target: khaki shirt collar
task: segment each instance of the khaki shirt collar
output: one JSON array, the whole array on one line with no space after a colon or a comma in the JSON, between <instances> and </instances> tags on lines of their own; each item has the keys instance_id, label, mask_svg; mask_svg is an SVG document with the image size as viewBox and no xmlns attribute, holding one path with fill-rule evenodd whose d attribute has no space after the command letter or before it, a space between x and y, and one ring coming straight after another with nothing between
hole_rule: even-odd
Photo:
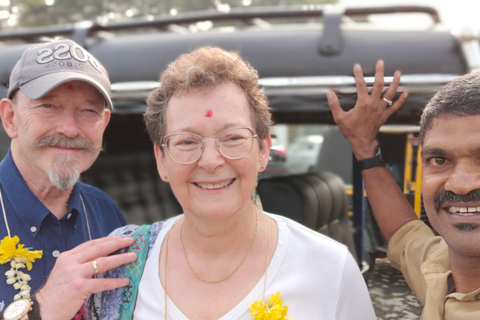
<instances>
[{"instance_id":1,"label":"khaki shirt collar","mask_svg":"<svg viewBox=\"0 0 480 320\"><path fill-rule=\"evenodd\" d=\"M423 274L429 291L432 297L439 315L444 316L444 307L448 290L448 277L451 276L449 261L448 247L446 246L431 255L421 266L421 270Z\"/></svg>"},{"instance_id":2,"label":"khaki shirt collar","mask_svg":"<svg viewBox=\"0 0 480 320\"><path fill-rule=\"evenodd\" d=\"M421 266L421 270L424 275L424 278L434 301L439 314L443 317L445 304L448 299L455 299L459 301L473 301L480 300L480 288L467 294L455 292L448 294L449 290L448 285L448 278L451 277L451 271L449 261L448 247L446 246L433 253Z\"/></svg>"}]
</instances>

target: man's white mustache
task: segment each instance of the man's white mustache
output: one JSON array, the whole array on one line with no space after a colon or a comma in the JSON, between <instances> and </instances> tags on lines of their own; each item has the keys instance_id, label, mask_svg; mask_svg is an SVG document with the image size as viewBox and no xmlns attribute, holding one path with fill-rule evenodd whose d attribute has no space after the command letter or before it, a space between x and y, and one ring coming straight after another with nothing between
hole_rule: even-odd
<instances>
[{"instance_id":1,"label":"man's white mustache","mask_svg":"<svg viewBox=\"0 0 480 320\"><path fill-rule=\"evenodd\" d=\"M92 152L100 152L102 148L97 148L92 142L85 138L78 137L76 138L69 138L63 135L45 135L38 139L33 145L34 148L49 147L49 146L54 147L68 148L83 149Z\"/></svg>"}]
</instances>

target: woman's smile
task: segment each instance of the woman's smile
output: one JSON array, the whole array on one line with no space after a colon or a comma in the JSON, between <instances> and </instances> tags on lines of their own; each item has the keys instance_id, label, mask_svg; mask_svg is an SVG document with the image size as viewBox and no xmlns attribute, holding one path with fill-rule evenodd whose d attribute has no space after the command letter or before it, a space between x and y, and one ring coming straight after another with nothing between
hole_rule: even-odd
<instances>
[{"instance_id":1,"label":"woman's smile","mask_svg":"<svg viewBox=\"0 0 480 320\"><path fill-rule=\"evenodd\" d=\"M227 180L220 182L211 183L201 182L194 182L195 185L203 189L221 189L225 188L229 186L233 183L235 179L229 179L231 180Z\"/></svg>"}]
</instances>

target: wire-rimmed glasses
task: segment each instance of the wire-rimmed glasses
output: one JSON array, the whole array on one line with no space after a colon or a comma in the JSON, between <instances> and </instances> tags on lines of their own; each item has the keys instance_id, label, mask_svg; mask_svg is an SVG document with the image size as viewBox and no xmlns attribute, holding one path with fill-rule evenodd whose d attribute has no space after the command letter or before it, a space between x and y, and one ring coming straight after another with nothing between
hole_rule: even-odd
<instances>
[{"instance_id":1,"label":"wire-rimmed glasses","mask_svg":"<svg viewBox=\"0 0 480 320\"><path fill-rule=\"evenodd\" d=\"M168 135L164 138L164 142L162 146L174 161L181 164L191 164L197 161L202 155L205 148L205 142L210 140L215 141L215 145L217 149L225 158L234 160L243 158L249 153L253 145L253 139L258 138L251 128L231 128L220 132L215 138L203 138L197 134L189 133L180 133Z\"/></svg>"}]
</instances>

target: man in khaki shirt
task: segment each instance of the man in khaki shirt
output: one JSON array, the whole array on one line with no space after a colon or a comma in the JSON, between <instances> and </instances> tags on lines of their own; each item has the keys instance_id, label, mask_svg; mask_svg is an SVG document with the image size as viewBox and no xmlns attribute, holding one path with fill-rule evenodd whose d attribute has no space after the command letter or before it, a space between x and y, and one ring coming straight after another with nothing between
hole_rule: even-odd
<instances>
[{"instance_id":1,"label":"man in khaki shirt","mask_svg":"<svg viewBox=\"0 0 480 320\"><path fill-rule=\"evenodd\" d=\"M380 61L376 65L375 83L369 94L360 65L354 66L358 97L355 107L347 112L343 111L334 92L328 92L328 99L335 121L350 144L360 166L371 206L380 229L388 242L388 256L394 266L401 270L407 282L424 306L422 320L480 319L480 73L471 73L449 83L432 98L423 112L420 129L420 140L422 148L422 192L425 210L432 225L439 237L417 217L389 172L378 158L376 135L380 127L406 100L407 92L402 93L396 101L392 102L400 82L400 72L395 73L392 83L383 94L384 63Z\"/></svg>"}]
</instances>

